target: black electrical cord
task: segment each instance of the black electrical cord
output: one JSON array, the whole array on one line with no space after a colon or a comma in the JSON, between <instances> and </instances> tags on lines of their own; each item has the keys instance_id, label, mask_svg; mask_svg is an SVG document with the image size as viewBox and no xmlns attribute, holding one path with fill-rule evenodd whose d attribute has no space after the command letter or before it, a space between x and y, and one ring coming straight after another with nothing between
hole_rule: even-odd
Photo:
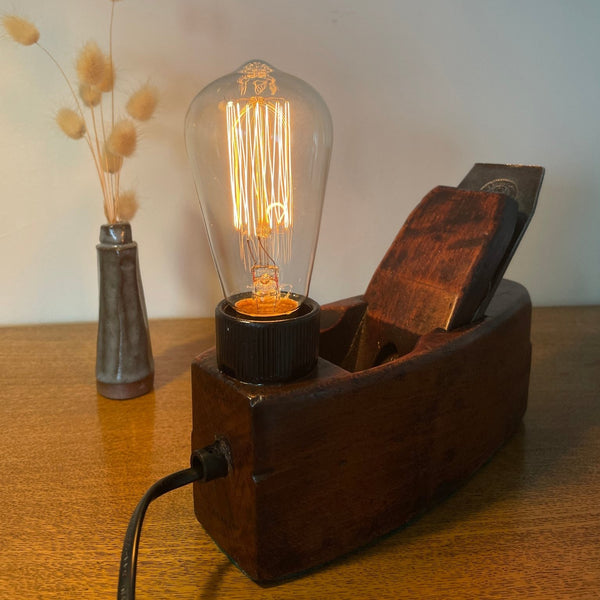
<instances>
[{"instance_id":1,"label":"black electrical cord","mask_svg":"<svg viewBox=\"0 0 600 600\"><path fill-rule=\"evenodd\" d=\"M138 503L132 515L126 532L122 549L117 596L117 600L135 600L135 584L138 549L143 521L147 508L152 501L168 492L196 481L207 481L226 476L229 468L227 447L224 441L220 441L192 453L190 468L173 473L159 480L150 487Z\"/></svg>"}]
</instances>

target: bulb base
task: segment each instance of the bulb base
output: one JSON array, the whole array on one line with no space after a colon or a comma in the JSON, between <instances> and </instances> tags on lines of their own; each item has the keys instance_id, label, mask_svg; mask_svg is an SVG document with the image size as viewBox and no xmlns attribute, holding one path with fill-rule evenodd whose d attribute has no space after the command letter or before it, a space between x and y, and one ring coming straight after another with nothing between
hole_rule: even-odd
<instances>
[{"instance_id":1,"label":"bulb base","mask_svg":"<svg viewBox=\"0 0 600 600\"><path fill-rule=\"evenodd\" d=\"M216 333L216 355L218 367L225 374L247 383L266 384L286 382L306 376L315 368L318 357L320 318L320 305L308 297L293 314L269 318L251 317L239 313L224 299L215 309Z\"/></svg>"}]
</instances>

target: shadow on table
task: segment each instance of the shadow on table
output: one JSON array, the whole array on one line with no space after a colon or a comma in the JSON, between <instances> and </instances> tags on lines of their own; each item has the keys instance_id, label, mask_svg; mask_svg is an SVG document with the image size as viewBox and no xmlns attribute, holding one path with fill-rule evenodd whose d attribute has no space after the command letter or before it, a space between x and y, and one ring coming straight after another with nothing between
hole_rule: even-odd
<instances>
[{"instance_id":1,"label":"shadow on table","mask_svg":"<svg viewBox=\"0 0 600 600\"><path fill-rule=\"evenodd\" d=\"M189 374L192 362L194 358L212 346L214 343L213 337L201 336L196 339L168 348L167 350L155 357L155 389L159 390L184 374Z\"/></svg>"},{"instance_id":2,"label":"shadow on table","mask_svg":"<svg viewBox=\"0 0 600 600\"><path fill-rule=\"evenodd\" d=\"M196 596L196 600L217 600L219 597L219 591L222 585L227 572L235 568L233 564L223 555L223 560L212 572L204 583L202 589ZM241 572L239 576L243 576Z\"/></svg>"}]
</instances>

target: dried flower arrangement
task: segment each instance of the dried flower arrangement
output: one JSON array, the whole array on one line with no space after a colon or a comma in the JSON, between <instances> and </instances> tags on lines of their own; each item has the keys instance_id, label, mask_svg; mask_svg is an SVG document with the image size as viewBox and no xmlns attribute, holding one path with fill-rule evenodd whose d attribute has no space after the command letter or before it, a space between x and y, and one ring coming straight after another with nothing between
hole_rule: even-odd
<instances>
[{"instance_id":1,"label":"dried flower arrangement","mask_svg":"<svg viewBox=\"0 0 600 600\"><path fill-rule=\"evenodd\" d=\"M116 118L114 92L115 74L112 52L112 34L115 3L120 0L111 0L108 55L104 53L95 41L88 41L80 51L76 61L76 71L78 83L78 94L62 68L50 51L39 43L40 32L33 23L17 15L5 15L2 19L3 28L15 42L25 46L37 45L52 61L66 81L75 103L75 108L62 107L56 114L56 121L61 130L71 139L85 139L90 150L99 179L104 201L104 212L109 223L131 220L139 207L134 190L120 190L120 175L124 159L131 156L136 148L138 136L137 122L148 121L154 113L158 100L156 88L147 82L130 96L125 106L128 117ZM105 116L105 103L110 105L109 117Z\"/></svg>"}]
</instances>

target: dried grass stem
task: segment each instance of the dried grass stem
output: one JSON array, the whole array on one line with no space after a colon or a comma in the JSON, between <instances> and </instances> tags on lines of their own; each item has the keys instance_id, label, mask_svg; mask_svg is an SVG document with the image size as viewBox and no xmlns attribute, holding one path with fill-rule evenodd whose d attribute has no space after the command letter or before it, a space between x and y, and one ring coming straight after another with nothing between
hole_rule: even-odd
<instances>
[{"instance_id":1,"label":"dried grass stem","mask_svg":"<svg viewBox=\"0 0 600 600\"><path fill-rule=\"evenodd\" d=\"M79 52L75 65L78 81L77 92L64 71L51 52L39 43L40 33L33 23L15 15L5 15L1 22L8 35L15 41L26 46L37 45L55 65L66 83L75 103L75 110L66 107L59 110L56 115L56 122L65 135L72 139L85 139L91 154L99 179L104 201L104 212L109 224L121 219L130 220L136 212L138 205L135 193L130 191L120 191L120 175L124 158L132 155L136 149L138 134L134 122L128 118L115 122L113 43L114 4L120 0L112 0L109 33L109 50L106 56L94 41L88 41ZM136 121L144 121L151 117L156 107L157 94L155 89L147 85L140 88L129 100L125 109ZM103 106L103 94L110 94L110 128L105 122ZM86 122L86 113L91 122L91 128ZM110 133L107 137L107 128Z\"/></svg>"}]
</instances>

